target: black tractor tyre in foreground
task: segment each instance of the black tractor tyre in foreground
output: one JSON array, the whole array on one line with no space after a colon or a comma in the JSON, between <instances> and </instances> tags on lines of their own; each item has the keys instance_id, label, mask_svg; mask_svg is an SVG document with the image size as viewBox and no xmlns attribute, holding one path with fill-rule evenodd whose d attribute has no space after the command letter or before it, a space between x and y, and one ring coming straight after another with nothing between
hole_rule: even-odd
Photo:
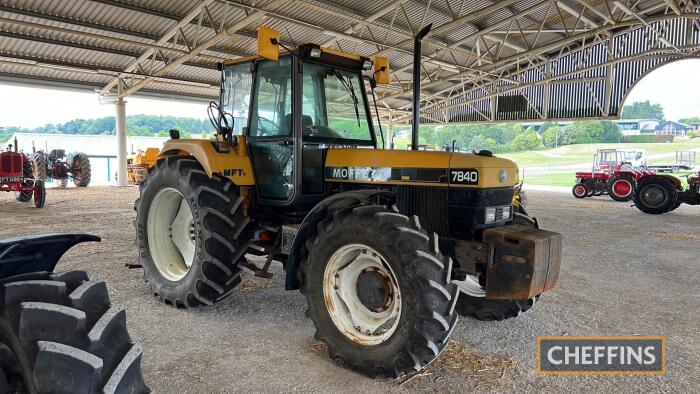
<instances>
[{"instance_id":1,"label":"black tractor tyre in foreground","mask_svg":"<svg viewBox=\"0 0 700 394\"><path fill-rule=\"evenodd\" d=\"M144 382L140 365L142 355L140 346L132 342L127 329L124 309L111 305L105 282L90 280L84 271L71 271L60 273L51 273L46 271L26 272L27 265L39 269L50 269L65 251L76 243L100 238L78 235L54 235L42 237L30 237L0 241L0 393L7 393L146 393L150 391Z\"/></svg>"}]
</instances>

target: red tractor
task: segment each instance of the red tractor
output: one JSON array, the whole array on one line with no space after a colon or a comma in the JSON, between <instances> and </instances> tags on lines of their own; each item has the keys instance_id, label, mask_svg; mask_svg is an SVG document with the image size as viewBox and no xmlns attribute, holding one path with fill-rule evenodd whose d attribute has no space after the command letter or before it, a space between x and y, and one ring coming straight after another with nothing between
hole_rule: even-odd
<instances>
[{"instance_id":1,"label":"red tractor","mask_svg":"<svg viewBox=\"0 0 700 394\"><path fill-rule=\"evenodd\" d=\"M583 198L604 195L609 195L613 200L624 202L632 200L637 183L642 177L647 176L654 175L655 171L647 170L643 168L639 168L635 169L626 157L630 152L611 149L603 149L596 153L592 172L576 172L576 183L571 191L575 198Z\"/></svg>"},{"instance_id":2,"label":"red tractor","mask_svg":"<svg viewBox=\"0 0 700 394\"><path fill-rule=\"evenodd\" d=\"M43 180L39 180L34 178L31 160L22 152L18 151L16 138L14 145L10 144L5 152L0 152L0 191L7 192L14 192L17 200L21 202L27 202L33 200L36 207L41 208L44 206L46 193Z\"/></svg>"},{"instance_id":3,"label":"red tractor","mask_svg":"<svg viewBox=\"0 0 700 394\"><path fill-rule=\"evenodd\" d=\"M680 179L671 175L654 175L646 176L639 180L637 189L634 198L635 206L644 213L653 214L661 214L673 211L683 203L691 205L700 205L700 172L687 177L688 189L684 188Z\"/></svg>"}]
</instances>

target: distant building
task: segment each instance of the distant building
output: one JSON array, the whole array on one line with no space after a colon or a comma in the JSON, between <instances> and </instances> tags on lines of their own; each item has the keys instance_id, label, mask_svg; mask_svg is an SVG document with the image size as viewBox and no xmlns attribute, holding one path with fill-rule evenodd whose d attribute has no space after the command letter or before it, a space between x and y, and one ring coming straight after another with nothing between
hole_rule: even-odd
<instances>
[{"instance_id":1,"label":"distant building","mask_svg":"<svg viewBox=\"0 0 700 394\"><path fill-rule=\"evenodd\" d=\"M665 121L656 126L655 131L657 135L664 135L685 136L689 132L694 130L693 126L682 123L670 121Z\"/></svg>"},{"instance_id":2,"label":"distant building","mask_svg":"<svg viewBox=\"0 0 700 394\"><path fill-rule=\"evenodd\" d=\"M685 136L691 131L700 130L700 124L696 125L690 125L682 123L670 121L662 122L656 119L620 119L610 121L616 123L621 129L623 136L642 135L664 135ZM524 123L522 127L527 128L531 127L539 133L542 126L545 122L538 122L534 123ZM573 121L561 121L559 122L553 122L563 128L573 123Z\"/></svg>"},{"instance_id":3,"label":"distant building","mask_svg":"<svg viewBox=\"0 0 700 394\"><path fill-rule=\"evenodd\" d=\"M632 135L651 134L655 134L656 128L661 122L655 119L621 119L619 120L614 120L613 122L619 125L622 130L623 135L628 136Z\"/></svg>"}]
</instances>

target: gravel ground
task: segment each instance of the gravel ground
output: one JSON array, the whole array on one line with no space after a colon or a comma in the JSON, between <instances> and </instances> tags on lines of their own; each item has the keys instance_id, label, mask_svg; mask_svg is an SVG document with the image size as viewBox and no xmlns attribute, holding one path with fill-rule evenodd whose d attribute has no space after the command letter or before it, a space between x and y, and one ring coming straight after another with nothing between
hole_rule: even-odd
<instances>
[{"instance_id":1,"label":"gravel ground","mask_svg":"<svg viewBox=\"0 0 700 394\"><path fill-rule=\"evenodd\" d=\"M674 213L661 216L645 215L625 203L616 203L605 197L575 201L570 194L533 190L528 193L529 208L545 228L565 234L562 268L558 287L544 295L536 307L520 317L506 322L484 323L462 318L459 322L447 351L422 374L397 381L368 379L329 361L321 344L313 340L313 324L304 318L305 302L300 293L283 291L283 272L277 267L271 282L245 274L243 283L230 299L212 307L182 311L155 302L143 283L141 269L127 270L124 265L136 260L132 220L137 188L49 189L46 206L42 211L15 201L11 193L0 194L0 238L49 232L89 232L103 237L103 243L79 246L65 256L57 270L86 269L92 277L107 280L113 302L126 307L131 336L144 347L143 369L148 384L157 393L291 392L410 392L425 391L460 392L476 389L489 392L537 391L542 392L697 392L700 382L700 304L699 299L700 207L683 206ZM629 335L634 334L667 335L668 374L664 376L536 376L536 338L540 335Z\"/></svg>"}]
</instances>

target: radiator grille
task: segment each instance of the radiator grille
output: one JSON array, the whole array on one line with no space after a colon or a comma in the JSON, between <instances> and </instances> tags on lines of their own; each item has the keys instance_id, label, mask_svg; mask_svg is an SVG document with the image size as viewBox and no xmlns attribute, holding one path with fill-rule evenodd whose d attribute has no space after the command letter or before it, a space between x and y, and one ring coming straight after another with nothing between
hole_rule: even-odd
<instances>
[{"instance_id":1,"label":"radiator grille","mask_svg":"<svg viewBox=\"0 0 700 394\"><path fill-rule=\"evenodd\" d=\"M22 155L18 153L11 152L7 152L0 155L0 172L7 174L22 174L23 171L22 166Z\"/></svg>"},{"instance_id":2,"label":"radiator grille","mask_svg":"<svg viewBox=\"0 0 700 394\"><path fill-rule=\"evenodd\" d=\"M401 213L408 216L417 215L420 220L421 225L427 232L434 232L441 236L447 236L449 233L448 208L448 188L432 187L401 186L397 188L397 205Z\"/></svg>"}]
</instances>

